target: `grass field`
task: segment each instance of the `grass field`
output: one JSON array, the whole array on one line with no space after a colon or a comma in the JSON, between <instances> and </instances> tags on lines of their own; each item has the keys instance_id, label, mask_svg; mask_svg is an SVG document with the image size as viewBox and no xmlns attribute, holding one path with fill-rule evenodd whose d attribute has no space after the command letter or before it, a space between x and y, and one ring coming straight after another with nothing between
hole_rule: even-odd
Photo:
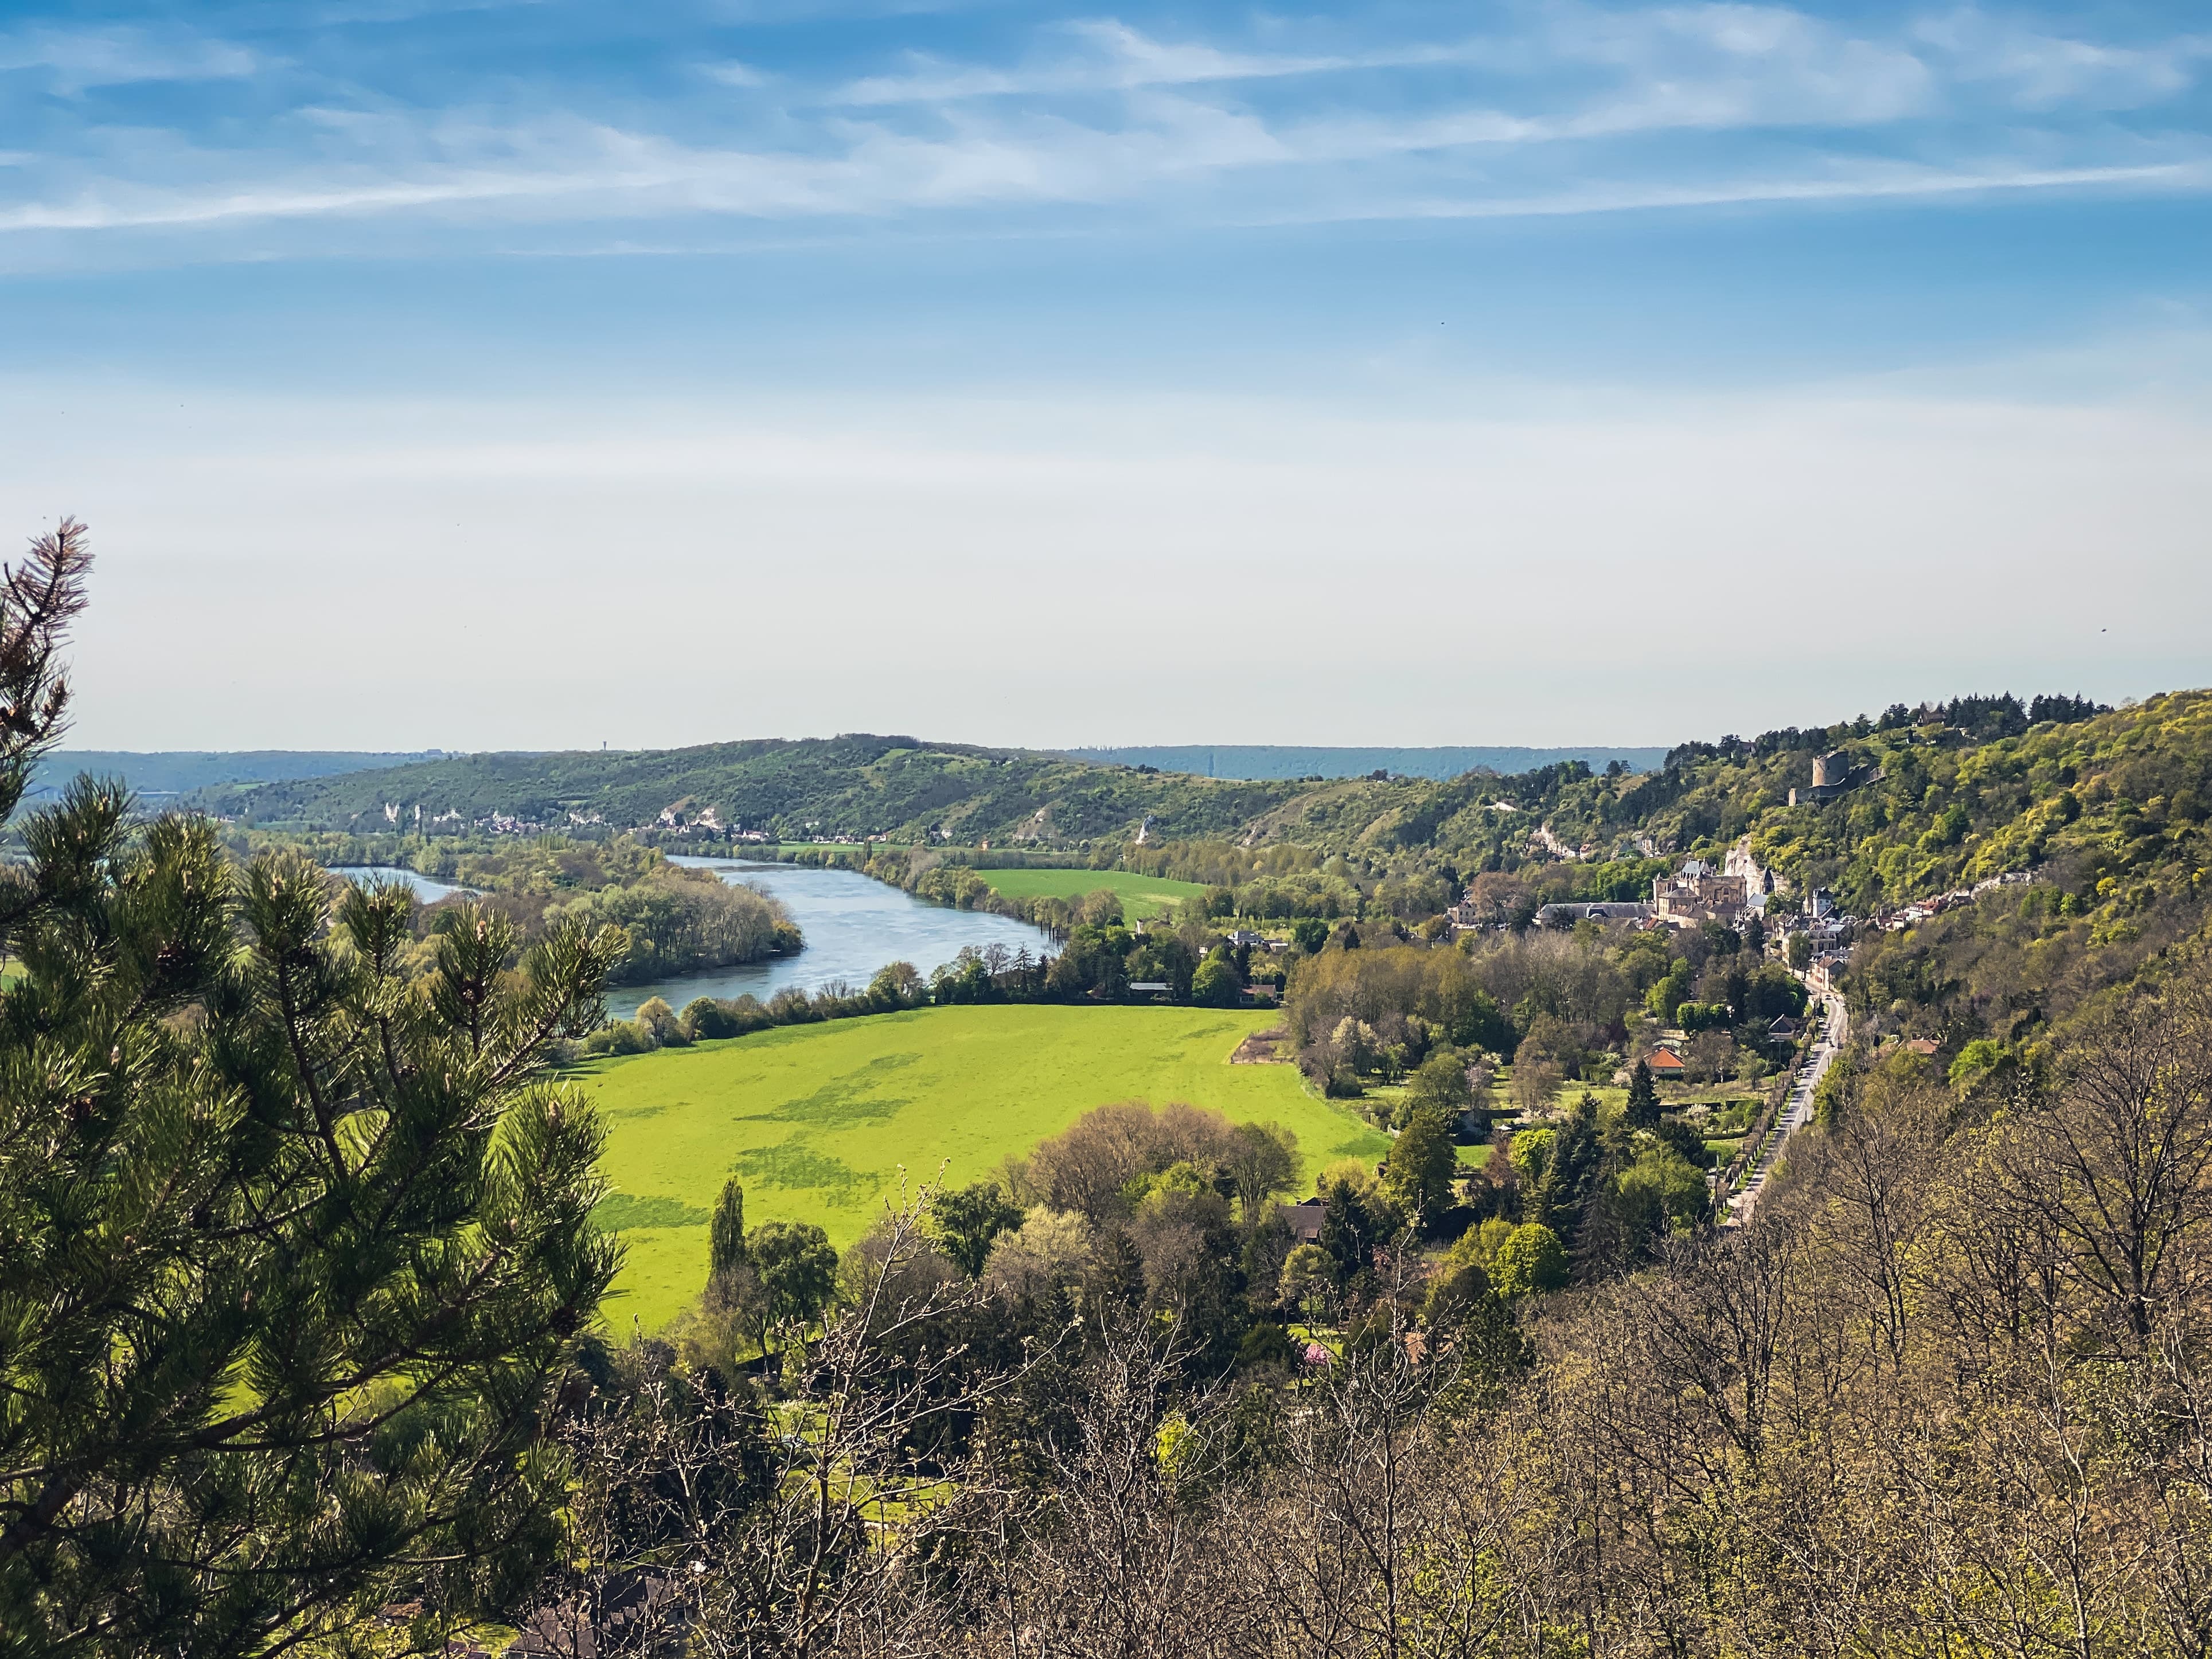
<instances>
[{"instance_id":1,"label":"grass field","mask_svg":"<svg viewBox=\"0 0 2212 1659\"><path fill-rule=\"evenodd\" d=\"M748 1225L772 1218L817 1222L842 1248L862 1233L897 1187L902 1165L908 1182L974 1180L1102 1103L1132 1098L1188 1102L1243 1120L1277 1120L1297 1133L1308 1179L1339 1157L1380 1157L1385 1139L1352 1114L1309 1095L1291 1066L1229 1066L1227 1058L1244 1036L1278 1018L1271 1013L1175 1008L1016 1006L942 1008L780 1029L720 1042L594 1063L581 1072L610 1128L601 1168L615 1191L597 1213L626 1237L629 1256L607 1315L617 1330L658 1328L700 1291L707 1271L708 1214L725 1179L733 1172L744 1183Z\"/></svg>"},{"instance_id":2,"label":"grass field","mask_svg":"<svg viewBox=\"0 0 2212 1659\"><path fill-rule=\"evenodd\" d=\"M1071 897L1103 890L1115 891L1122 900L1125 915L1131 921L1148 918L1187 898L1201 896L1206 889L1197 884L1124 872L1079 869L985 869L977 872L994 891L1011 897Z\"/></svg>"}]
</instances>

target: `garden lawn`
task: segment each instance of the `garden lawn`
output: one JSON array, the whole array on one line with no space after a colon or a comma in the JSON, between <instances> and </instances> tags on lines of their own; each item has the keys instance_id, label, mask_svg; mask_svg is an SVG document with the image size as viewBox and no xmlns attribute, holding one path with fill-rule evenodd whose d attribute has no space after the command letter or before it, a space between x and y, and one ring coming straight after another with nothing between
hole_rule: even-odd
<instances>
[{"instance_id":1,"label":"garden lawn","mask_svg":"<svg viewBox=\"0 0 2212 1659\"><path fill-rule=\"evenodd\" d=\"M1121 900L1126 918L1132 921L1149 918L1188 898L1202 896L1207 889L1198 884L1120 871L1041 868L980 869L976 872L995 892L1011 897L1048 896L1071 898L1102 890L1114 891Z\"/></svg>"},{"instance_id":2,"label":"garden lawn","mask_svg":"<svg viewBox=\"0 0 2212 1659\"><path fill-rule=\"evenodd\" d=\"M708 1266L709 1213L725 1180L733 1173L744 1184L748 1228L773 1218L815 1222L842 1249L861 1234L906 1181L970 1182L1103 1102L1188 1102L1241 1120L1277 1121L1296 1132L1307 1182L1337 1158L1379 1158L1388 1141L1358 1116L1310 1094L1291 1065L1229 1066L1227 1059L1244 1036L1279 1018L1272 1011L1026 1006L946 1007L777 1029L718 1042L590 1063L578 1070L610 1132L600 1166L612 1189L594 1215L624 1237L629 1257L605 1312L617 1332L658 1328L702 1289Z\"/></svg>"}]
</instances>

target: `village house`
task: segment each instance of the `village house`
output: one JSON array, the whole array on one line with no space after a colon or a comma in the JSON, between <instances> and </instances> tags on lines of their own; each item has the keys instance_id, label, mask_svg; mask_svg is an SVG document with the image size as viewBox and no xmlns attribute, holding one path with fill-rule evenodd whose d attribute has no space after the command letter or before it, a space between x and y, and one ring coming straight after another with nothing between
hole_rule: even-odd
<instances>
[{"instance_id":1,"label":"village house","mask_svg":"<svg viewBox=\"0 0 2212 1659\"><path fill-rule=\"evenodd\" d=\"M1279 1206L1279 1212L1288 1225L1293 1240L1298 1244L1318 1243L1326 1214L1326 1202L1317 1194L1293 1204Z\"/></svg>"},{"instance_id":2,"label":"village house","mask_svg":"<svg viewBox=\"0 0 2212 1659\"><path fill-rule=\"evenodd\" d=\"M1482 926L1480 911L1473 898L1473 890L1470 886L1459 902L1449 907L1446 914L1451 922L1455 933L1475 929Z\"/></svg>"},{"instance_id":3,"label":"village house","mask_svg":"<svg viewBox=\"0 0 2212 1659\"><path fill-rule=\"evenodd\" d=\"M1655 1049L1645 1057L1645 1063L1655 1079L1680 1079L1686 1075L1688 1068L1686 1062L1672 1050L1662 1048Z\"/></svg>"}]
</instances>

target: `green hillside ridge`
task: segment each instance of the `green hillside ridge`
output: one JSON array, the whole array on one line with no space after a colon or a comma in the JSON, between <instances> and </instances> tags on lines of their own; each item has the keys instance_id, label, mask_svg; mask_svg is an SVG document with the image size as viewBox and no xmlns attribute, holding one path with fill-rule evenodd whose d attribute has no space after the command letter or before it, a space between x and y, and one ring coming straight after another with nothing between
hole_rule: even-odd
<instances>
[{"instance_id":1,"label":"green hillside ridge","mask_svg":"<svg viewBox=\"0 0 2212 1659\"><path fill-rule=\"evenodd\" d=\"M1151 815L1160 835L1199 836L1233 831L1297 791L1291 783L1212 781L1098 765L1029 751L858 735L828 739L749 741L665 750L476 755L339 776L276 781L228 797L222 809L261 823L337 830L368 828L391 806L475 821L495 813L553 827L569 822L572 814L622 827L651 824L667 809L693 818L710 810L720 822L794 838L888 836L896 840L1070 842L1134 833Z\"/></svg>"},{"instance_id":2,"label":"green hillside ridge","mask_svg":"<svg viewBox=\"0 0 2212 1659\"><path fill-rule=\"evenodd\" d=\"M1897 725L1887 730L1835 727L1796 747L1686 754L1650 779L1575 780L1561 787L1543 815L1543 826L1561 842L1622 860L1638 857L1638 838L1663 853L1716 852L1747 836L1759 860L1799 890L1827 888L1844 908L1863 915L2009 872L2039 872L2097 900L2110 900L2135 877L2158 869L2197 870L2210 848L2203 825L2212 805L2212 692L2160 695L2135 707L1978 742L1954 729ZM1790 805L1790 790L1809 788L1814 753L1832 747L1845 756L1855 784L1826 802ZM1430 844L1451 851L1449 822Z\"/></svg>"},{"instance_id":3,"label":"green hillside ridge","mask_svg":"<svg viewBox=\"0 0 2212 1659\"><path fill-rule=\"evenodd\" d=\"M2212 808L2212 691L2165 693L2129 708L1990 737L1900 718L1679 748L1656 774L1598 775L1570 765L1508 778L1341 782L1312 788L1273 808L1247 833L1263 842L1291 842L1385 868L1447 866L1463 878L1487 869L1540 875L1549 896L1632 898L1647 895L1651 873L1694 853L1713 858L1747 836L1758 859L1797 894L1820 887L1863 915L2009 872L2036 872L2104 904L2159 871L2188 880L2212 850L2204 826ZM1826 801L1808 799L1814 756L1840 750L1850 785Z\"/></svg>"}]
</instances>

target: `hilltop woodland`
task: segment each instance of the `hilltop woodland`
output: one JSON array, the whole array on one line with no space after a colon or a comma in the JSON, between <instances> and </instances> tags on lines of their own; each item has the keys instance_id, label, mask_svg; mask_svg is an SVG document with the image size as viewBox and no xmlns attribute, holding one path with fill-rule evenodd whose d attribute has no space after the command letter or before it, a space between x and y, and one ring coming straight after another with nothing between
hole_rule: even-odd
<instances>
[{"instance_id":1,"label":"hilltop woodland","mask_svg":"<svg viewBox=\"0 0 2212 1659\"><path fill-rule=\"evenodd\" d=\"M586 1097L549 1068L560 1044L593 1030L623 932L550 918L535 942L491 899L439 907L426 939L406 893L342 891L289 848L232 858L204 819L132 817L120 793L83 782L20 826L28 856L0 879L0 940L21 971L0 991L0 1652L33 1654L430 1653L521 1624L550 1651L705 1655L1848 1655L2200 1656L2212 1647L2212 948L2203 913L2203 702L2192 696L2112 714L2007 707L1690 753L1651 778L1556 776L1533 842L1534 801L1316 834L1311 866L1262 871L1263 846L1160 849L1219 889L1178 926L1216 926L1257 883L1312 875L1356 896L1336 919L1297 911L1284 1042L1400 1127L1383 1165L1337 1167L1296 1207L1289 1137L1182 1107L1104 1106L981 1182L915 1189L842 1256L811 1227L747 1220L740 1188L723 1192L697 1308L662 1337L617 1342L596 1317L621 1245L591 1225L600 1133ZM1788 943L1742 932L1516 928L1522 905L1656 855L1574 830L1602 821L1670 854L1750 835L1795 891L1824 884L1866 914L2014 866L2037 875L1912 927L1863 929L1841 971L1855 1039L1747 1228L1712 1229L1680 1094L1669 1099L1634 1062L1666 1019L1740 1073ZM58 650L88 566L82 528L66 521L0 584L0 807L11 810L67 710ZM1521 1127L1464 1175L1450 1138L1501 1103L1478 1085L1509 1063ZM1870 775L1814 808L1776 799L1812 750L1843 742ZM1419 906L1470 878L1498 922L1455 941Z\"/></svg>"}]
</instances>

